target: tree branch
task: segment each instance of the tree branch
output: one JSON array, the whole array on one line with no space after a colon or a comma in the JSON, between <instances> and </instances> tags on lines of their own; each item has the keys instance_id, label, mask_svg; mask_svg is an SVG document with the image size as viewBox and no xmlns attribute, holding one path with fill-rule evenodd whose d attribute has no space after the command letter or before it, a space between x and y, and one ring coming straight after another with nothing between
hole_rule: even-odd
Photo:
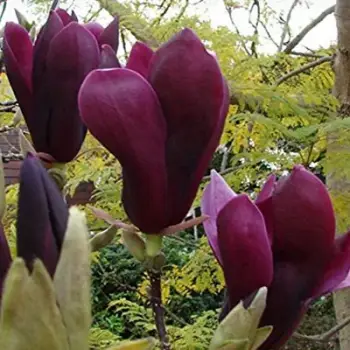
<instances>
[{"instance_id":1,"label":"tree branch","mask_svg":"<svg viewBox=\"0 0 350 350\"><path fill-rule=\"evenodd\" d=\"M297 5L299 1L300 0L294 0L290 8L285 22L284 27L281 38L280 43L278 48L278 52L281 52L283 47L284 42L289 29L289 24L291 19L292 13L294 9Z\"/></svg>"},{"instance_id":2,"label":"tree branch","mask_svg":"<svg viewBox=\"0 0 350 350\"><path fill-rule=\"evenodd\" d=\"M322 334L308 336L310 335L304 335L299 333L295 333L294 332L293 337L300 339L321 342L325 342L327 341L342 329L347 326L350 322L350 317L347 317L340 323Z\"/></svg>"},{"instance_id":3,"label":"tree branch","mask_svg":"<svg viewBox=\"0 0 350 350\"><path fill-rule=\"evenodd\" d=\"M324 57L304 65L305 66L302 66L297 69L290 72L278 79L275 85L277 86L281 84L290 78L308 70L315 67L320 65L326 62L329 62L333 60L334 56L324 56Z\"/></svg>"},{"instance_id":4,"label":"tree branch","mask_svg":"<svg viewBox=\"0 0 350 350\"><path fill-rule=\"evenodd\" d=\"M324 11L316 18L309 24L292 40L290 42L286 47L284 50L285 53L291 53L291 52L312 29L325 19L328 15L332 14L335 10L335 5L330 7Z\"/></svg>"},{"instance_id":5,"label":"tree branch","mask_svg":"<svg viewBox=\"0 0 350 350\"><path fill-rule=\"evenodd\" d=\"M162 350L170 350L170 346L169 341L167 334L164 317L164 309L162 304L161 287L161 272L152 270L149 271L150 283L151 286L150 291L150 300L152 307L157 330Z\"/></svg>"}]
</instances>

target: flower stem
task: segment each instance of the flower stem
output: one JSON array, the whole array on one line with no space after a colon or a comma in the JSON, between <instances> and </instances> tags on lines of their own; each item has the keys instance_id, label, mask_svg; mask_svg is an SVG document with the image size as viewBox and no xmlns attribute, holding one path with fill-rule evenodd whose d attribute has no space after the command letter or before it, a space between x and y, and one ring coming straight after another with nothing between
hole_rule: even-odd
<instances>
[{"instance_id":1,"label":"flower stem","mask_svg":"<svg viewBox=\"0 0 350 350\"><path fill-rule=\"evenodd\" d=\"M162 304L161 287L161 271L151 270L150 269L149 273L151 289L150 292L150 300L152 307L158 335L160 342L162 350L171 350L165 324L164 315L164 309Z\"/></svg>"}]
</instances>

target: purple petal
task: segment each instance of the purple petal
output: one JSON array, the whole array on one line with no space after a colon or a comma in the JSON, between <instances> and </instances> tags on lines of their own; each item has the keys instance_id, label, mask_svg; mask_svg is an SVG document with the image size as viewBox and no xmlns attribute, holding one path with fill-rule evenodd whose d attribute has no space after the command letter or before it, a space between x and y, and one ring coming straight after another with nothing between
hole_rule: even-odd
<instances>
[{"instance_id":1,"label":"purple petal","mask_svg":"<svg viewBox=\"0 0 350 350\"><path fill-rule=\"evenodd\" d=\"M219 213L217 222L218 228L218 236L219 246L223 263L223 269L232 307L258 289L263 286L269 286L272 280L273 274L273 267L272 254L262 214L246 195L239 195L230 200Z\"/></svg>"},{"instance_id":2,"label":"purple petal","mask_svg":"<svg viewBox=\"0 0 350 350\"><path fill-rule=\"evenodd\" d=\"M48 20L41 30L38 36L34 46L33 71L33 90L34 94L33 103L33 113L26 120L36 151L48 151L47 136L47 126L49 122L49 113L50 109L48 93L51 85L46 76L47 74L47 57L52 39L64 28L62 21L56 12L51 12Z\"/></svg>"},{"instance_id":3,"label":"purple petal","mask_svg":"<svg viewBox=\"0 0 350 350\"><path fill-rule=\"evenodd\" d=\"M337 238L335 242L333 250L333 254L327 267L325 273L321 282L314 292L313 298L316 298L324 294L350 286L349 274L350 264L350 231L348 233Z\"/></svg>"},{"instance_id":4,"label":"purple petal","mask_svg":"<svg viewBox=\"0 0 350 350\"><path fill-rule=\"evenodd\" d=\"M258 204L263 201L271 197L275 188L276 184L276 176L274 175L270 175L267 180L264 184L259 194L258 195L256 200L255 203Z\"/></svg>"},{"instance_id":5,"label":"purple petal","mask_svg":"<svg viewBox=\"0 0 350 350\"><path fill-rule=\"evenodd\" d=\"M68 12L60 8L59 8L54 11L60 18L64 26L66 26L70 23L74 21L78 22L76 21L78 20L74 17L68 14Z\"/></svg>"},{"instance_id":6,"label":"purple petal","mask_svg":"<svg viewBox=\"0 0 350 350\"><path fill-rule=\"evenodd\" d=\"M126 66L126 68L136 71L144 77L147 78L149 73L150 62L154 54L153 50L150 48L145 44L141 42L138 42L133 45Z\"/></svg>"},{"instance_id":7,"label":"purple petal","mask_svg":"<svg viewBox=\"0 0 350 350\"><path fill-rule=\"evenodd\" d=\"M31 76L33 61L32 63L33 49L31 41L27 31L19 25L12 22L6 23L4 34L4 59L7 75L17 100L26 119L28 118L32 112L32 89Z\"/></svg>"},{"instance_id":8,"label":"purple petal","mask_svg":"<svg viewBox=\"0 0 350 350\"><path fill-rule=\"evenodd\" d=\"M172 207L170 211L172 215L170 224L176 224L184 218L191 206L201 180L210 163L213 154L218 145L223 129L225 119L228 109L228 89L215 58L206 51L204 46L196 35L190 29L185 29L160 48L154 55L151 61L149 79L158 96L167 125L166 159L168 175L168 199Z\"/></svg>"},{"instance_id":9,"label":"purple petal","mask_svg":"<svg viewBox=\"0 0 350 350\"><path fill-rule=\"evenodd\" d=\"M213 252L221 266L223 265L222 259L218 243L217 223L217 219L218 215L221 210L230 200L236 196L235 192L230 188L221 175L214 170L211 170L211 178L210 182L206 187L203 193L201 204L201 213L210 216L203 224L208 240Z\"/></svg>"},{"instance_id":10,"label":"purple petal","mask_svg":"<svg viewBox=\"0 0 350 350\"><path fill-rule=\"evenodd\" d=\"M102 45L101 52L101 56L99 68L101 69L114 68L119 68L121 67L116 55L115 51L108 45Z\"/></svg>"},{"instance_id":11,"label":"purple petal","mask_svg":"<svg viewBox=\"0 0 350 350\"><path fill-rule=\"evenodd\" d=\"M93 135L111 152L117 157L123 168L123 202L127 213L132 222L144 233L156 233L167 226L167 207L165 161L164 148L166 133L166 125L155 93L149 83L137 73L127 69L112 69L110 70L97 70L89 74L81 87L79 95L79 106L82 118Z\"/></svg>"},{"instance_id":12,"label":"purple petal","mask_svg":"<svg viewBox=\"0 0 350 350\"><path fill-rule=\"evenodd\" d=\"M77 155L86 134L86 130L79 115L77 100L78 92L81 85L88 73L92 70L98 67L100 58L99 49L96 41L92 34L82 26L75 22L72 22L66 27L52 40L47 59L47 63L48 73L46 77L49 88L49 96L50 110L48 110L50 121L47 127L48 149L48 153L54 157L58 162L69 162Z\"/></svg>"},{"instance_id":13,"label":"purple petal","mask_svg":"<svg viewBox=\"0 0 350 350\"><path fill-rule=\"evenodd\" d=\"M7 241L4 231L3 227L4 226L0 225L0 301L2 300L1 299L3 284L12 260L9 247Z\"/></svg>"},{"instance_id":14,"label":"purple petal","mask_svg":"<svg viewBox=\"0 0 350 350\"><path fill-rule=\"evenodd\" d=\"M98 41L100 45L101 46L105 44L109 45L115 52L117 52L119 44L119 21L118 17L115 17L111 23L106 27L100 35Z\"/></svg>"},{"instance_id":15,"label":"purple petal","mask_svg":"<svg viewBox=\"0 0 350 350\"><path fill-rule=\"evenodd\" d=\"M273 214L272 195L276 185L276 179L275 175L271 175L267 180L263 186L261 191L258 196L255 202L264 217L267 230L269 236L270 244L272 244L273 240L273 221L274 219Z\"/></svg>"},{"instance_id":16,"label":"purple petal","mask_svg":"<svg viewBox=\"0 0 350 350\"><path fill-rule=\"evenodd\" d=\"M85 24L84 23L84 27L90 31L93 34L97 41L98 41L101 34L104 30L103 26L96 22L90 22Z\"/></svg>"},{"instance_id":17,"label":"purple petal","mask_svg":"<svg viewBox=\"0 0 350 350\"><path fill-rule=\"evenodd\" d=\"M305 260L310 261L328 259L332 250L335 232L335 219L331 201L326 188L322 182L314 175L300 166L296 166L288 177L279 181L273 195L274 241L274 250L282 259Z\"/></svg>"},{"instance_id":18,"label":"purple petal","mask_svg":"<svg viewBox=\"0 0 350 350\"><path fill-rule=\"evenodd\" d=\"M54 273L59 255L59 248L62 243L67 224L68 210L63 200L62 195L45 170L38 159L32 156L28 156L22 163L20 179L20 186L18 208L17 233L17 250L18 256L24 258L30 269L33 261L36 257L42 260L51 275Z\"/></svg>"}]
</instances>

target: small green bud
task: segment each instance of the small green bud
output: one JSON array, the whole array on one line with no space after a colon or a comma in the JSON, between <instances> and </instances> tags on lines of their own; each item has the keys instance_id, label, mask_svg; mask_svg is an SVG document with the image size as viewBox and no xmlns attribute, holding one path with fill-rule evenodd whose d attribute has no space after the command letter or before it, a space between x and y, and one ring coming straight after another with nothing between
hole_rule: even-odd
<instances>
[{"instance_id":1,"label":"small green bud","mask_svg":"<svg viewBox=\"0 0 350 350\"><path fill-rule=\"evenodd\" d=\"M111 243L115 236L118 229L116 226L112 225L110 227L103 231L96 234L90 239L90 243L91 251L94 252L99 250Z\"/></svg>"},{"instance_id":2,"label":"small green bud","mask_svg":"<svg viewBox=\"0 0 350 350\"><path fill-rule=\"evenodd\" d=\"M128 250L132 255L135 258L141 262L145 261L146 253L146 247L145 242L140 235L136 232L135 231L123 230L122 233L122 239L123 243Z\"/></svg>"},{"instance_id":3,"label":"small green bud","mask_svg":"<svg viewBox=\"0 0 350 350\"><path fill-rule=\"evenodd\" d=\"M33 23L30 23L24 15L16 9L15 8L15 13L19 24L23 27L29 32L31 29L33 25Z\"/></svg>"},{"instance_id":4,"label":"small green bud","mask_svg":"<svg viewBox=\"0 0 350 350\"><path fill-rule=\"evenodd\" d=\"M153 258L158 255L161 250L162 246L163 236L159 235L155 235L147 234L145 235L146 241L146 254L148 258Z\"/></svg>"},{"instance_id":5,"label":"small green bud","mask_svg":"<svg viewBox=\"0 0 350 350\"><path fill-rule=\"evenodd\" d=\"M233 350L256 350L268 337L272 331L272 327L268 326L269 327L258 328L259 323L266 306L267 287L262 287L258 292L248 309L245 309L242 302L241 302L233 309L230 312L220 324L215 332L210 345L209 350L231 350L231 345Z\"/></svg>"}]
</instances>

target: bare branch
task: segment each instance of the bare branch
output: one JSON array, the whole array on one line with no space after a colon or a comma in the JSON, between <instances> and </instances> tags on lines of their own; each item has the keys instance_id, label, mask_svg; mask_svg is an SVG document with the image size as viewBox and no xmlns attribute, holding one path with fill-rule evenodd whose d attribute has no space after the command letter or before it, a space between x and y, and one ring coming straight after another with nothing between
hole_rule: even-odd
<instances>
[{"instance_id":1,"label":"bare branch","mask_svg":"<svg viewBox=\"0 0 350 350\"><path fill-rule=\"evenodd\" d=\"M329 15L335 12L335 5L330 7L324 11L316 18L309 24L292 40L290 42L286 47L284 50L285 53L290 53L301 41L311 30L321 22Z\"/></svg>"},{"instance_id":2,"label":"bare branch","mask_svg":"<svg viewBox=\"0 0 350 350\"><path fill-rule=\"evenodd\" d=\"M232 8L226 5L225 1L224 0L224 5L227 12L229 16L230 21L233 26L235 29L237 34L241 37L241 34L233 18L232 9ZM240 38L240 41L245 52L250 56L252 55L252 54L247 47L245 42L243 38Z\"/></svg>"},{"instance_id":3,"label":"bare branch","mask_svg":"<svg viewBox=\"0 0 350 350\"><path fill-rule=\"evenodd\" d=\"M333 60L334 58L334 56L324 56L324 57L309 63L302 66L297 69L290 72L278 79L275 85L277 86L281 84L290 78L308 70L315 67L320 65L326 62L329 62Z\"/></svg>"},{"instance_id":4,"label":"bare branch","mask_svg":"<svg viewBox=\"0 0 350 350\"><path fill-rule=\"evenodd\" d=\"M346 317L343 321L324 333L323 334L315 335L311 335L311 336L298 333L293 333L293 337L301 339L314 341L321 342L325 342L329 340L331 338L337 333L345 327L350 324L350 317Z\"/></svg>"},{"instance_id":5,"label":"bare branch","mask_svg":"<svg viewBox=\"0 0 350 350\"><path fill-rule=\"evenodd\" d=\"M300 0L294 0L288 12L281 38L280 43L278 48L278 52L281 52L283 47L284 42L289 29L289 24L291 19L292 13L294 9L297 5L299 1Z\"/></svg>"},{"instance_id":6,"label":"bare branch","mask_svg":"<svg viewBox=\"0 0 350 350\"><path fill-rule=\"evenodd\" d=\"M271 41L276 47L277 48L279 48L279 46L277 42L275 41L266 25L262 22L260 22L261 27L262 26L266 33L268 37Z\"/></svg>"},{"instance_id":7,"label":"bare branch","mask_svg":"<svg viewBox=\"0 0 350 350\"><path fill-rule=\"evenodd\" d=\"M292 55L304 57L315 58L321 58L325 56L317 54L312 53L302 52L295 51L291 51L290 54Z\"/></svg>"}]
</instances>

